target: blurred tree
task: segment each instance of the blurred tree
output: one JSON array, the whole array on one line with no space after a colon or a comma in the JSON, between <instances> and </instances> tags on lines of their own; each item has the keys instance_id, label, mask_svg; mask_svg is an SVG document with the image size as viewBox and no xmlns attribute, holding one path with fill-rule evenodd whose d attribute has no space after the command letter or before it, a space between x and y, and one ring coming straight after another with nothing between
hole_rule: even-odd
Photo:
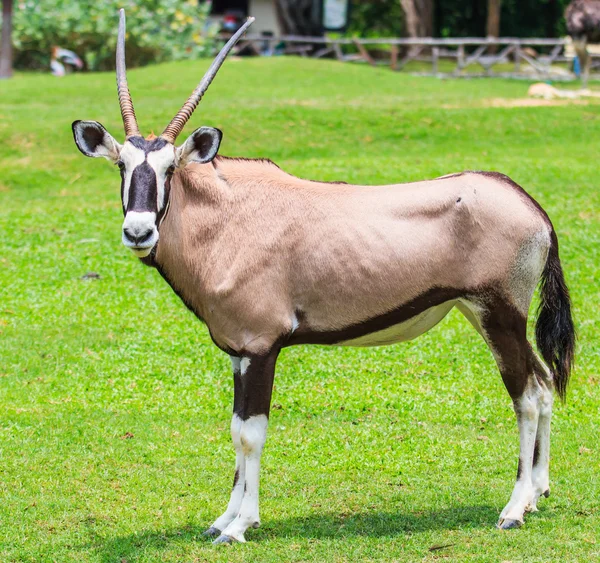
<instances>
[{"instance_id":1,"label":"blurred tree","mask_svg":"<svg viewBox=\"0 0 600 563\"><path fill-rule=\"evenodd\" d=\"M434 25L434 0L399 0L404 11L406 30L408 37L429 37L433 36Z\"/></svg>"},{"instance_id":2,"label":"blurred tree","mask_svg":"<svg viewBox=\"0 0 600 563\"><path fill-rule=\"evenodd\" d=\"M499 38L500 33L501 0L488 0L487 9L486 37L490 37ZM488 51L494 54L497 50L497 46L491 46Z\"/></svg>"},{"instance_id":3,"label":"blurred tree","mask_svg":"<svg viewBox=\"0 0 600 563\"><path fill-rule=\"evenodd\" d=\"M0 51L0 79L5 78L10 78L12 75L12 14L13 0L3 0L2 11L2 25Z\"/></svg>"},{"instance_id":4,"label":"blurred tree","mask_svg":"<svg viewBox=\"0 0 600 563\"><path fill-rule=\"evenodd\" d=\"M483 37L487 35L498 36L533 37L558 37L566 34L563 13L570 0L395 0L353 0L351 15L350 34L358 36L375 36L386 37L411 35L411 26L413 35L425 34L440 37L461 37L468 36ZM412 14L413 22L407 22L407 13ZM428 27L431 31L426 33Z\"/></svg>"},{"instance_id":5,"label":"blurred tree","mask_svg":"<svg viewBox=\"0 0 600 563\"><path fill-rule=\"evenodd\" d=\"M323 34L322 25L320 21L320 8L319 3L312 0L273 0L278 21L281 31L285 35L321 36Z\"/></svg>"},{"instance_id":6,"label":"blurred tree","mask_svg":"<svg viewBox=\"0 0 600 563\"><path fill-rule=\"evenodd\" d=\"M488 0L486 34L487 37L499 37L500 31L501 0Z\"/></svg>"},{"instance_id":7,"label":"blurred tree","mask_svg":"<svg viewBox=\"0 0 600 563\"><path fill-rule=\"evenodd\" d=\"M499 36L530 37L558 37L566 34L563 13L570 0L502 0L499 7L498 32ZM485 7L491 2L484 3L480 0L436 0L435 23L434 34L443 37L460 37L469 36L482 37L487 35L488 12Z\"/></svg>"},{"instance_id":8,"label":"blurred tree","mask_svg":"<svg viewBox=\"0 0 600 563\"><path fill-rule=\"evenodd\" d=\"M502 11L502 20L501 31L503 36L532 37L558 37L566 35L566 29L564 17L564 10L571 0L503 0Z\"/></svg>"}]
</instances>

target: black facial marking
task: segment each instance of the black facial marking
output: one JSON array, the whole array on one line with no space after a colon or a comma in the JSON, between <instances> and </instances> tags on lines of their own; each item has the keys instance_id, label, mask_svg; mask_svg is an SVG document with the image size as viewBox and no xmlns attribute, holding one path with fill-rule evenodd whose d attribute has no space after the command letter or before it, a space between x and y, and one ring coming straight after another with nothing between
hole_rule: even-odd
<instances>
[{"instance_id":1,"label":"black facial marking","mask_svg":"<svg viewBox=\"0 0 600 563\"><path fill-rule=\"evenodd\" d=\"M163 138L161 136L151 140L147 140L140 136L129 137L128 141L135 147L144 151L146 155L150 152L160 150L169 143Z\"/></svg>"},{"instance_id":2,"label":"black facial marking","mask_svg":"<svg viewBox=\"0 0 600 563\"><path fill-rule=\"evenodd\" d=\"M129 191L127 207L123 206L124 213L129 211L148 212L153 212L157 213L157 225L159 225L167 211L169 198L171 174L167 171L165 184L164 205L158 214L158 192L156 176L155 172L146 160L133 170ZM160 137L151 140L147 140L140 136L134 136L127 139L133 146L143 151L146 156L151 152L158 151L164 147L169 143L164 138ZM124 193L124 179L123 170L121 170L122 174L121 195L122 201Z\"/></svg>"},{"instance_id":3,"label":"black facial marking","mask_svg":"<svg viewBox=\"0 0 600 563\"><path fill-rule=\"evenodd\" d=\"M169 208L168 204L170 195L171 181L172 176L167 173L166 177L164 189L164 200L163 198L164 203L162 208L159 212L157 218L157 225L160 225L167 213Z\"/></svg>"},{"instance_id":4,"label":"black facial marking","mask_svg":"<svg viewBox=\"0 0 600 563\"><path fill-rule=\"evenodd\" d=\"M129 195L127 207L127 212L131 211L146 212L157 212L157 190L156 173L146 160L133 170L129 191Z\"/></svg>"},{"instance_id":5,"label":"black facial marking","mask_svg":"<svg viewBox=\"0 0 600 563\"><path fill-rule=\"evenodd\" d=\"M124 202L124 186L125 182L124 171L121 171L121 199L123 214L125 215L127 210L123 202Z\"/></svg>"}]
</instances>

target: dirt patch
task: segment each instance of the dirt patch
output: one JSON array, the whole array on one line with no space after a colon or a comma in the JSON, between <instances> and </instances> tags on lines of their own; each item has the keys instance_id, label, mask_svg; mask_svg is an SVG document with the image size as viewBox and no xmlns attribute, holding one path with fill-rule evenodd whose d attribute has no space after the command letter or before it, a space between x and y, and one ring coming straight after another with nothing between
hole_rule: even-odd
<instances>
[{"instance_id":1,"label":"dirt patch","mask_svg":"<svg viewBox=\"0 0 600 563\"><path fill-rule=\"evenodd\" d=\"M530 98L493 98L487 99L468 106L461 104L446 104L442 106L445 109L462 109L468 107L499 108L543 107L574 105L586 106L590 104L590 100L584 100L580 99L574 100L569 99L553 100Z\"/></svg>"},{"instance_id":2,"label":"dirt patch","mask_svg":"<svg viewBox=\"0 0 600 563\"><path fill-rule=\"evenodd\" d=\"M509 108L516 107L536 107L574 105L589 105L589 100L575 99L566 99L554 100L531 98L519 98L515 99L493 98L488 100L484 100L484 107L505 107Z\"/></svg>"},{"instance_id":3,"label":"dirt patch","mask_svg":"<svg viewBox=\"0 0 600 563\"><path fill-rule=\"evenodd\" d=\"M288 99L289 100L281 101L277 105L282 105L312 107L318 106L320 102L317 100L310 99L306 100Z\"/></svg>"}]
</instances>

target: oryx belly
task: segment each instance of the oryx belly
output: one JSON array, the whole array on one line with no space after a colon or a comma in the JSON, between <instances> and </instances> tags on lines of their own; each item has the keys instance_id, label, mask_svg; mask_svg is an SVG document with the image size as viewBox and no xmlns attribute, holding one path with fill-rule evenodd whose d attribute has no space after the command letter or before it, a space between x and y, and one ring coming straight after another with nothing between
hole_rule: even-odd
<instances>
[{"instance_id":1,"label":"oryx belly","mask_svg":"<svg viewBox=\"0 0 600 563\"><path fill-rule=\"evenodd\" d=\"M450 301L430 308L401 323L352 339L338 342L334 345L341 346L350 346L365 347L387 345L399 342L411 340L417 337L431 329L443 319L455 305L455 301Z\"/></svg>"}]
</instances>

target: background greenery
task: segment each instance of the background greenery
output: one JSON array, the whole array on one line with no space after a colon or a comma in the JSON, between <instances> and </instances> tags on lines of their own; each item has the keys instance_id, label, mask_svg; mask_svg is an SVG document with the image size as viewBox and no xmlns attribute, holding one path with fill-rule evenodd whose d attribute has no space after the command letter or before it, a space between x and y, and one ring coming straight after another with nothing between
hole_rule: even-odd
<instances>
[{"instance_id":1,"label":"background greenery","mask_svg":"<svg viewBox=\"0 0 600 563\"><path fill-rule=\"evenodd\" d=\"M456 313L414 343L377 349L293 348L281 353L262 480L262 528L248 533L249 544L216 550L200 534L226 506L235 461L228 433L232 395L229 359L214 347L205 328L187 311L155 271L140 265L120 243L121 216L118 171L106 161L85 159L73 144L70 124L73 119L98 119L120 140L122 131L112 72L54 78L23 74L0 84L0 556L2 562L113 563L227 561L467 561L504 562L593 561L599 558L600 304L600 198L597 157L600 105L583 102L524 108L527 83L497 80L443 81L337 62L284 58L228 61L186 130L207 124L224 130L223 154L269 158L301 177L367 183L411 181L467 169L501 170L521 184L546 208L556 225L579 332L578 361L566 405L555 405L550 498L540 501L540 513L529 515L524 528L505 534L493 527L513 488L518 456L517 428L509 399L487 348L472 328ZM142 130L162 130L208 66L208 60L165 64L133 71L128 74ZM82 280L88 271L99 273L100 279Z\"/></svg>"},{"instance_id":2,"label":"background greenery","mask_svg":"<svg viewBox=\"0 0 600 563\"><path fill-rule=\"evenodd\" d=\"M567 34L563 14L570 0L502 0L500 35L507 37L559 37ZM434 0L434 35L440 37L486 37L487 2L479 0ZM404 35L404 16L399 0L371 0L366 2L354 1L352 7L349 34L359 36L374 36L387 37Z\"/></svg>"},{"instance_id":3,"label":"background greenery","mask_svg":"<svg viewBox=\"0 0 600 563\"><path fill-rule=\"evenodd\" d=\"M113 68L116 37L116 15L119 8L126 8L128 19L127 62L130 67L171 60L192 59L208 54L212 47L212 37L216 29L207 29L207 17L212 2L201 0L26 0L14 0L14 28L15 68L47 70L52 46L56 45L73 50L83 58L88 70L104 70ZM570 0L502 0L500 35L522 37L558 37L566 34L563 12ZM371 0L367 2L354 1L347 35L365 37L397 37L405 35L404 16L399 0ZM443 37L486 36L487 6L481 0L434 0L434 35Z\"/></svg>"},{"instance_id":4,"label":"background greenery","mask_svg":"<svg viewBox=\"0 0 600 563\"><path fill-rule=\"evenodd\" d=\"M127 16L127 40L126 53L128 66L138 66L152 62L193 58L209 53L213 43L202 32L210 5L194 0L15 0L13 38L16 56L15 68L48 68L51 49L55 45L75 51L85 62L88 70L114 69L114 54L116 42L117 15L119 8L125 8Z\"/></svg>"}]
</instances>

